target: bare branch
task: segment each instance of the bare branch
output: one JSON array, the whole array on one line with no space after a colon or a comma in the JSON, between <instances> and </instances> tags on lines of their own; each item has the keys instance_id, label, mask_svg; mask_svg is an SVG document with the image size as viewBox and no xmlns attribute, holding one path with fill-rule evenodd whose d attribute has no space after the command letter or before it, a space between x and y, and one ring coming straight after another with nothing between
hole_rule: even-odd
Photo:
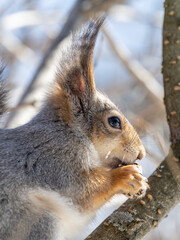
<instances>
[{"instance_id":1,"label":"bare branch","mask_svg":"<svg viewBox=\"0 0 180 240\"><path fill-rule=\"evenodd\" d=\"M60 32L53 42L49 49L46 53L42 60L29 85L19 101L19 105L29 102L35 101L34 96L34 90L38 88L39 86L43 85L44 89L45 87L47 88L48 83L47 76L49 76L49 69L46 70L46 75L43 71L46 65L47 65L47 61L52 57L53 53L53 52L59 44L69 33L75 24L79 14L80 14L81 10L81 4L84 0L77 0L74 5L69 14L69 16ZM17 113L20 112L20 109L15 112L10 113L4 127L10 127L15 124L16 126L16 120L17 120L19 115L21 115ZM43 78L42 80L42 76L44 76Z\"/></svg>"},{"instance_id":2,"label":"bare branch","mask_svg":"<svg viewBox=\"0 0 180 240\"><path fill-rule=\"evenodd\" d=\"M35 53L35 52L25 45L14 35L10 32L4 31L2 33L1 31L0 44L2 45L13 55L20 61L24 63L25 61L28 65L28 63L26 59L28 59L28 61L32 61L37 62L38 58Z\"/></svg>"},{"instance_id":3,"label":"bare branch","mask_svg":"<svg viewBox=\"0 0 180 240\"><path fill-rule=\"evenodd\" d=\"M36 107L34 106L38 103L35 101L27 103L26 103L19 105L15 107L8 108L7 111L10 112L16 111L20 109L21 108L26 108L27 106Z\"/></svg>"},{"instance_id":4,"label":"bare branch","mask_svg":"<svg viewBox=\"0 0 180 240\"><path fill-rule=\"evenodd\" d=\"M129 200L117 210L109 217L92 233L88 239L97 240L99 239L104 240L138 240L143 239L148 232L158 225L158 222L162 219L167 216L168 212L180 201L180 178L179 174L180 170L180 166L178 162L174 161L174 158L172 152L170 152L169 156L163 161L157 170L149 179L149 184L151 188L147 193L145 197L141 200Z\"/></svg>"},{"instance_id":5,"label":"bare branch","mask_svg":"<svg viewBox=\"0 0 180 240\"><path fill-rule=\"evenodd\" d=\"M75 23L75 21L77 17L81 10L81 3L84 1L82 0L77 0L69 14L69 16L62 29L59 34L55 39L49 49L46 53L43 59L43 60L38 68L38 69L35 74L28 89L25 92L22 97L20 101L22 101L25 99L27 92L29 92L33 86L33 83L36 79L38 75L41 70L46 64L46 62L49 58L52 52L65 37L67 37L70 31L73 27Z\"/></svg>"},{"instance_id":6,"label":"bare branch","mask_svg":"<svg viewBox=\"0 0 180 240\"><path fill-rule=\"evenodd\" d=\"M82 11L82 13L84 18L86 19L98 12L105 12L113 5L122 3L126 1L127 0L98 0L100 1L94 0L85 0L82 6L83 13Z\"/></svg>"},{"instance_id":7,"label":"bare branch","mask_svg":"<svg viewBox=\"0 0 180 240\"><path fill-rule=\"evenodd\" d=\"M40 12L36 10L30 10L28 11L20 11L16 13L10 14L4 17L1 21L1 27L7 30L13 30L18 28L30 26L40 24L55 24L59 18L59 11L48 11L45 13ZM22 20L23 18L23 22Z\"/></svg>"},{"instance_id":8,"label":"bare branch","mask_svg":"<svg viewBox=\"0 0 180 240\"><path fill-rule=\"evenodd\" d=\"M132 75L137 82L139 84L143 86L148 92L150 96L153 100L157 102L164 108L162 100L163 98L163 89L162 87L151 74L151 73L146 70L132 55L128 49L122 44L118 41L118 46L117 46L108 32L103 27L103 31L112 49L116 55L125 66L127 69Z\"/></svg>"}]
</instances>

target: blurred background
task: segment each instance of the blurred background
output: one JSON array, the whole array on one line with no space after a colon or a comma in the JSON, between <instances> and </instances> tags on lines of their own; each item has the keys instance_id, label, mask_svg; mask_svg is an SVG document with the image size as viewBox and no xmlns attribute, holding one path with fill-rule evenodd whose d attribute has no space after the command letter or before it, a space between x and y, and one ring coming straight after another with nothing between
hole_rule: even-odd
<instances>
[{"instance_id":1,"label":"blurred background","mask_svg":"<svg viewBox=\"0 0 180 240\"><path fill-rule=\"evenodd\" d=\"M107 12L107 19L98 37L94 53L94 74L97 88L104 92L112 99L138 131L147 151L147 156L141 163L145 176L148 178L168 153L169 145L169 130L166 121L165 111L163 103L163 89L161 69L162 57L161 43L162 39L163 7L163 0L149 0L110 0L45 0L7 0L0 2L0 51L2 64L7 65L3 76L10 91L9 104L9 113L2 118L1 126L11 128L22 124L30 120L37 112L41 106L53 78L58 61L58 57L62 45L66 44L69 33L78 28L91 16L99 12ZM145 239L150 240L180 240L180 203L170 213ZM96 217L83 233L76 240L83 239L114 210L127 199L123 196L117 196L99 210Z\"/></svg>"}]
</instances>

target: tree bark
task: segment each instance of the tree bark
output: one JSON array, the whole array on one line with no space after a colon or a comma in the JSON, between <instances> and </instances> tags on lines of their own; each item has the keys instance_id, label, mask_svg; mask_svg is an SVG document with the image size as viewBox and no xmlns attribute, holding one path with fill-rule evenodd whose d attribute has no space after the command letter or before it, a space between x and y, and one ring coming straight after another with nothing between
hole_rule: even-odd
<instances>
[{"instance_id":1,"label":"tree bark","mask_svg":"<svg viewBox=\"0 0 180 240\"><path fill-rule=\"evenodd\" d=\"M160 165L157 170L149 179L150 189L142 200L129 200L109 217L86 239L117 240L136 240L143 239L153 228L157 226L160 220L167 216L168 212L180 201L180 165L179 161L180 157L180 82L179 78L180 74L180 0L166 0L165 5L165 13L163 29L163 72L165 96L164 100L167 114L167 118L170 129L171 138L171 145L172 149L167 157Z\"/></svg>"},{"instance_id":2,"label":"tree bark","mask_svg":"<svg viewBox=\"0 0 180 240\"><path fill-rule=\"evenodd\" d=\"M180 159L180 0L166 0L165 5L165 14L163 32L163 69L164 83L165 97L164 99L166 107L167 115L167 119L169 124L171 135L172 148L176 157Z\"/></svg>"}]
</instances>

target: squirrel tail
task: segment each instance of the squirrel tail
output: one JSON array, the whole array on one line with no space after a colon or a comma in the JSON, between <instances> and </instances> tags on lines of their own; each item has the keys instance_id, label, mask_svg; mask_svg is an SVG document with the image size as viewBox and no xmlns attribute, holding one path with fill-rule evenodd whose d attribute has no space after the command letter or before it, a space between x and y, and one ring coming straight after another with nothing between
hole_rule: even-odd
<instances>
[{"instance_id":1,"label":"squirrel tail","mask_svg":"<svg viewBox=\"0 0 180 240\"><path fill-rule=\"evenodd\" d=\"M7 96L7 92L5 88L5 84L3 83L2 76L4 68L2 66L0 69L0 116L1 118L2 114L6 112L6 104Z\"/></svg>"}]
</instances>

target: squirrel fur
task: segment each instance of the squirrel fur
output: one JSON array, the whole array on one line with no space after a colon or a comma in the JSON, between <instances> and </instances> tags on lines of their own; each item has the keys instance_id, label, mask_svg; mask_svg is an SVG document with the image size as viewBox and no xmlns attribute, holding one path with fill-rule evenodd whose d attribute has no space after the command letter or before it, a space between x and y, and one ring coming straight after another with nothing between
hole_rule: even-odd
<instances>
[{"instance_id":1,"label":"squirrel fur","mask_svg":"<svg viewBox=\"0 0 180 240\"><path fill-rule=\"evenodd\" d=\"M73 239L88 223L93 217L97 210L116 194L124 194L130 198L138 198L144 196L148 186L146 178L142 176L140 166L133 163L138 159L142 159L145 155L145 150L136 132L132 126L115 105L104 95L96 89L93 74L93 50L98 32L104 20L104 16L88 21L80 31L72 35L70 43L62 53L52 88L40 112L28 123L14 129L0 129L0 240L62 240ZM0 114L4 113L4 104L5 96L4 91L0 87Z\"/></svg>"}]
</instances>

